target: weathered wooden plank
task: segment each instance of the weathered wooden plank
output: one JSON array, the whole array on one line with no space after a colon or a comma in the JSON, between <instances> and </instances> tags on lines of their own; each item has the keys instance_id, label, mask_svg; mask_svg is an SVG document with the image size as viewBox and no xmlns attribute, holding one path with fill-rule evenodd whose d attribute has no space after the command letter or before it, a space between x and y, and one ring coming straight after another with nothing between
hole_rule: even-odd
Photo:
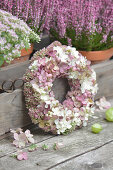
<instances>
[{"instance_id":1,"label":"weathered wooden plank","mask_svg":"<svg viewBox=\"0 0 113 170\"><path fill-rule=\"evenodd\" d=\"M98 149L92 151L84 154L72 159L72 160L66 162L53 168L50 169L53 170L82 170L102 170L100 169L105 170L113 170L113 142L110 142L110 143L103 146Z\"/></svg>"},{"instance_id":2,"label":"weathered wooden plank","mask_svg":"<svg viewBox=\"0 0 113 170\"><path fill-rule=\"evenodd\" d=\"M16 147L13 146L12 143L14 139L13 140L13 136L10 132L6 137L0 140L0 158L5 156L16 151L17 150ZM31 129L29 128L26 129L30 129L31 133L34 134L35 143L39 143L43 141L47 142L46 141L46 140L54 137L54 135L50 135L49 133L44 133L44 131L43 131L36 126L35 126L31 127ZM30 144L29 144L25 147L29 147Z\"/></svg>"},{"instance_id":3,"label":"weathered wooden plank","mask_svg":"<svg viewBox=\"0 0 113 170\"><path fill-rule=\"evenodd\" d=\"M23 94L22 90L18 89L16 90L12 93L4 93L0 94L0 135L6 133L4 132L8 132L10 128L14 128L21 127L25 126L31 123L31 121L28 114L26 113L28 112L25 107L25 103Z\"/></svg>"},{"instance_id":4,"label":"weathered wooden plank","mask_svg":"<svg viewBox=\"0 0 113 170\"><path fill-rule=\"evenodd\" d=\"M102 112L97 114L99 118L100 119L91 119L89 123L89 126L76 131L66 136L62 136L62 135L54 137L45 141L41 142L38 144L39 148L37 151L30 153L28 153L28 155L29 159L26 161L22 161L20 162L13 158L9 157L9 155L2 157L0 160L1 167L5 170L7 170L5 169L11 170L12 168L16 170L28 170L26 169L46 170L56 166L57 165L65 161L69 161L68 160L90 151L100 147L112 141L113 141L113 123L110 123L104 120L104 113ZM91 125L95 122L99 122L103 127L103 131L99 134L95 134L91 133ZM60 150L54 151L53 148L52 149L54 143L56 142L59 141L63 143L64 145ZM43 151L41 148L42 144L44 144L44 143L49 145L50 149L47 151ZM0 145L1 147L1 143L0 141Z\"/></svg>"},{"instance_id":5,"label":"weathered wooden plank","mask_svg":"<svg viewBox=\"0 0 113 170\"><path fill-rule=\"evenodd\" d=\"M108 60L110 61L102 62L103 63L93 65L92 68L96 71L97 75L97 81L99 89L97 94L95 98L96 99L97 99L103 96L108 97L113 96L113 60Z\"/></svg>"},{"instance_id":6,"label":"weathered wooden plank","mask_svg":"<svg viewBox=\"0 0 113 170\"><path fill-rule=\"evenodd\" d=\"M0 69L0 85L1 85L3 81L8 80L15 80L15 79L23 77L23 75L28 67L29 65L29 61L24 61L26 62L14 64L1 68Z\"/></svg>"}]
</instances>

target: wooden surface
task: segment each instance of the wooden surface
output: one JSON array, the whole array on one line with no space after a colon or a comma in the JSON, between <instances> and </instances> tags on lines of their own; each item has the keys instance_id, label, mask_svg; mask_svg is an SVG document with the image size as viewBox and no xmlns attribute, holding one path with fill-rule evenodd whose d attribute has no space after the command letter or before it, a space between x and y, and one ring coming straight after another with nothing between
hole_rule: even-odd
<instances>
[{"instance_id":1,"label":"wooden surface","mask_svg":"<svg viewBox=\"0 0 113 170\"><path fill-rule=\"evenodd\" d=\"M10 128L22 127L28 124L31 124L31 122L27 113L27 111L25 105L25 101L22 92L22 90L16 90L12 93L4 93L0 94L0 135L6 133L4 132L8 132ZM107 97L112 96L113 96L113 60L109 61L98 64L93 65L92 68L94 68L97 74L97 81L99 88L98 92L95 98L96 99L97 99L103 96ZM13 66L9 66L0 70L0 83L7 79L8 80L22 77L25 72L25 71L29 64L28 60L27 62L21 64L17 64ZM61 103L65 98L65 96L69 88L66 80L56 79L53 85L52 91L53 90L54 91L56 99L58 99Z\"/></svg>"},{"instance_id":2,"label":"wooden surface","mask_svg":"<svg viewBox=\"0 0 113 170\"><path fill-rule=\"evenodd\" d=\"M92 68L96 71L97 77L97 81L99 89L97 94L95 98L96 99L97 99L103 96L108 97L113 96L113 60L107 60L109 61L101 62L103 63L93 65Z\"/></svg>"},{"instance_id":3,"label":"wooden surface","mask_svg":"<svg viewBox=\"0 0 113 170\"><path fill-rule=\"evenodd\" d=\"M0 141L0 170L32 170L30 169L37 170L64 170L62 169L69 170L96 170L94 169L101 170L113 170L113 123L107 122L105 119L104 112L95 113L95 115L99 118L97 119L91 118L89 122L87 127L77 130L68 135L64 136L63 135L57 136L46 134L36 127L32 128L32 132L34 135L35 140L39 147L37 151L32 152L28 152L28 160L24 161L19 161L14 158L10 157L16 150L16 148L15 147L11 145L12 139L13 138L9 135L3 139L3 137ZM99 134L93 134L91 131L91 125L95 123L95 122L99 122L102 125L103 129ZM64 144L62 148L58 150L57 151L53 150L53 144L58 141ZM45 151L42 150L41 147L44 144L48 144L49 148L49 150ZM24 150L25 151L29 150L28 149L28 145ZM112 105L113 107L113 100L111 100Z\"/></svg>"},{"instance_id":4,"label":"wooden surface","mask_svg":"<svg viewBox=\"0 0 113 170\"><path fill-rule=\"evenodd\" d=\"M0 135L6 133L4 132L8 132L10 128L14 128L26 126L26 125L31 123L31 121L28 114L27 113L28 111L26 110L24 98L22 90L18 89L16 90L12 93L4 93L0 94Z\"/></svg>"},{"instance_id":5,"label":"wooden surface","mask_svg":"<svg viewBox=\"0 0 113 170\"><path fill-rule=\"evenodd\" d=\"M26 61L24 62L20 64L21 63L14 64L1 68L0 69L0 86L1 84L4 80L15 80L15 79L23 77L23 73L24 74L26 69L27 69L29 65L29 61Z\"/></svg>"}]
</instances>

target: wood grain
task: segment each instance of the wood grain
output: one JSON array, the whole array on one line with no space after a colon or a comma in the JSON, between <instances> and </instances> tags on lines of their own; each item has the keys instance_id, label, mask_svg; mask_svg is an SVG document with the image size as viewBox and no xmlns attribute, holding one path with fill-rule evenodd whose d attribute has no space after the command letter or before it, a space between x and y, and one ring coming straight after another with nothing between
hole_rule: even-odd
<instances>
[{"instance_id":1,"label":"wood grain","mask_svg":"<svg viewBox=\"0 0 113 170\"><path fill-rule=\"evenodd\" d=\"M113 142L111 142L103 146L101 146L101 147L90 152L84 154L78 157L71 159L71 160L61 164L62 165L55 166L57 167L51 168L51 170L55 169L53 170L102 170L100 169L105 170L113 170Z\"/></svg>"},{"instance_id":2,"label":"wood grain","mask_svg":"<svg viewBox=\"0 0 113 170\"><path fill-rule=\"evenodd\" d=\"M26 61L24 62L20 64L21 63L14 64L1 68L0 69L0 85L1 85L3 81L8 80L15 80L15 79L23 77L23 75L25 72L29 65L29 61Z\"/></svg>"},{"instance_id":3,"label":"wood grain","mask_svg":"<svg viewBox=\"0 0 113 170\"><path fill-rule=\"evenodd\" d=\"M18 89L16 90L12 93L4 93L0 94L0 135L6 133L4 132L8 132L10 128L13 128L22 127L26 125L31 123L31 121L28 114L27 114L28 112L25 107L25 103L23 94L22 90Z\"/></svg>"},{"instance_id":4,"label":"wood grain","mask_svg":"<svg viewBox=\"0 0 113 170\"><path fill-rule=\"evenodd\" d=\"M108 60L110 61L99 63L101 64L96 64L91 67L96 71L97 77L97 81L99 89L97 94L95 98L96 99L98 99L103 96L108 97L113 96L113 60Z\"/></svg>"},{"instance_id":5,"label":"wood grain","mask_svg":"<svg viewBox=\"0 0 113 170\"><path fill-rule=\"evenodd\" d=\"M26 161L18 161L10 156L12 151L10 148L11 148L10 139L6 140L5 146L3 141L0 141L0 146L2 146L0 149L4 148L7 145L8 155L5 156L5 155L0 158L0 164L3 169L6 170L6 169L11 170L11 169L18 170L28 170L26 169L40 170L55 169L55 167L58 169L63 169L61 168L65 165L71 169L71 167L75 166L67 163L73 160L77 162L77 161L81 159L81 163L80 160L77 164L78 167L81 167L83 158L82 157L83 155L85 160L86 159L84 155L86 154L88 155L91 151L92 153L96 150L98 151L97 154L98 155L99 151L98 152L99 147L100 149L105 145L106 147L109 143L113 142L113 123L110 123L104 120L104 112L100 112L95 114L99 117L96 119L91 118L87 127L77 130L70 134L66 136L60 135L61 136L56 136L50 135L50 138L43 141L38 142L38 146L39 146L38 150L34 152L28 153L28 160ZM95 134L91 133L91 125L96 122L98 122L102 125L103 129L101 133L99 134ZM88 167L88 165L96 166L100 166L100 164L95 164L98 163L102 163L102 161L100 161L99 157L95 158L95 162L93 161L93 153L92 155L92 160L90 161L88 163L88 158L86 162L84 161L83 167ZM58 151L53 150L53 144L58 141L59 141L63 143L64 145L61 149L57 150ZM109 160L109 155L110 157L112 152L113 154L113 149L108 155L108 152L106 148L103 153L103 162L107 155ZM47 151L43 151L40 147L44 144L48 144L49 148L49 150ZM45 136L46 135L42 133L40 136L40 131L38 131L38 132L35 139L37 139L43 136ZM110 167L108 163L105 170L113 170L111 169L106 169ZM111 151L112 147L111 144L109 149ZM27 147L26 149L23 151L27 151ZM112 102L112 107L113 105L113 100ZM100 154L101 156L101 151Z\"/></svg>"}]
</instances>

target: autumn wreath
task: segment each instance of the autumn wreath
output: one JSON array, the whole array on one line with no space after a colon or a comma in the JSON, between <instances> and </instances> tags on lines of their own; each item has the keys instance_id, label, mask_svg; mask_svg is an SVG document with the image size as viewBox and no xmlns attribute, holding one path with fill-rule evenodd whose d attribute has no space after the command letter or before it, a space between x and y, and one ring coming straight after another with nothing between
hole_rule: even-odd
<instances>
[{"instance_id":1,"label":"autumn wreath","mask_svg":"<svg viewBox=\"0 0 113 170\"><path fill-rule=\"evenodd\" d=\"M47 132L50 131L56 134L63 134L73 131L76 127L87 126L88 117L94 112L93 103L93 99L97 91L96 76L95 72L90 66L90 62L83 56L74 48L69 46L63 46L58 42L54 42L47 48L45 48L35 53L30 65L24 76L25 84L24 92L26 101L27 108L29 109L29 114L31 118L33 123L38 124L40 128L41 128ZM67 78L70 86L70 91L66 95L66 99L61 103L56 99L54 94L52 90L53 83L55 79L60 77L61 78Z\"/></svg>"}]
</instances>

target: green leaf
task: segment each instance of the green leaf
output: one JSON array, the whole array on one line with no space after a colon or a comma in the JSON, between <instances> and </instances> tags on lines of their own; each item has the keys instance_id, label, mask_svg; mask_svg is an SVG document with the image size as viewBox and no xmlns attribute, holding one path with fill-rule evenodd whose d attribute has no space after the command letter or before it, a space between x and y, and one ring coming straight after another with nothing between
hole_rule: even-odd
<instances>
[{"instance_id":1,"label":"green leaf","mask_svg":"<svg viewBox=\"0 0 113 170\"><path fill-rule=\"evenodd\" d=\"M0 54L0 66L2 66L4 62L3 54Z\"/></svg>"}]
</instances>

